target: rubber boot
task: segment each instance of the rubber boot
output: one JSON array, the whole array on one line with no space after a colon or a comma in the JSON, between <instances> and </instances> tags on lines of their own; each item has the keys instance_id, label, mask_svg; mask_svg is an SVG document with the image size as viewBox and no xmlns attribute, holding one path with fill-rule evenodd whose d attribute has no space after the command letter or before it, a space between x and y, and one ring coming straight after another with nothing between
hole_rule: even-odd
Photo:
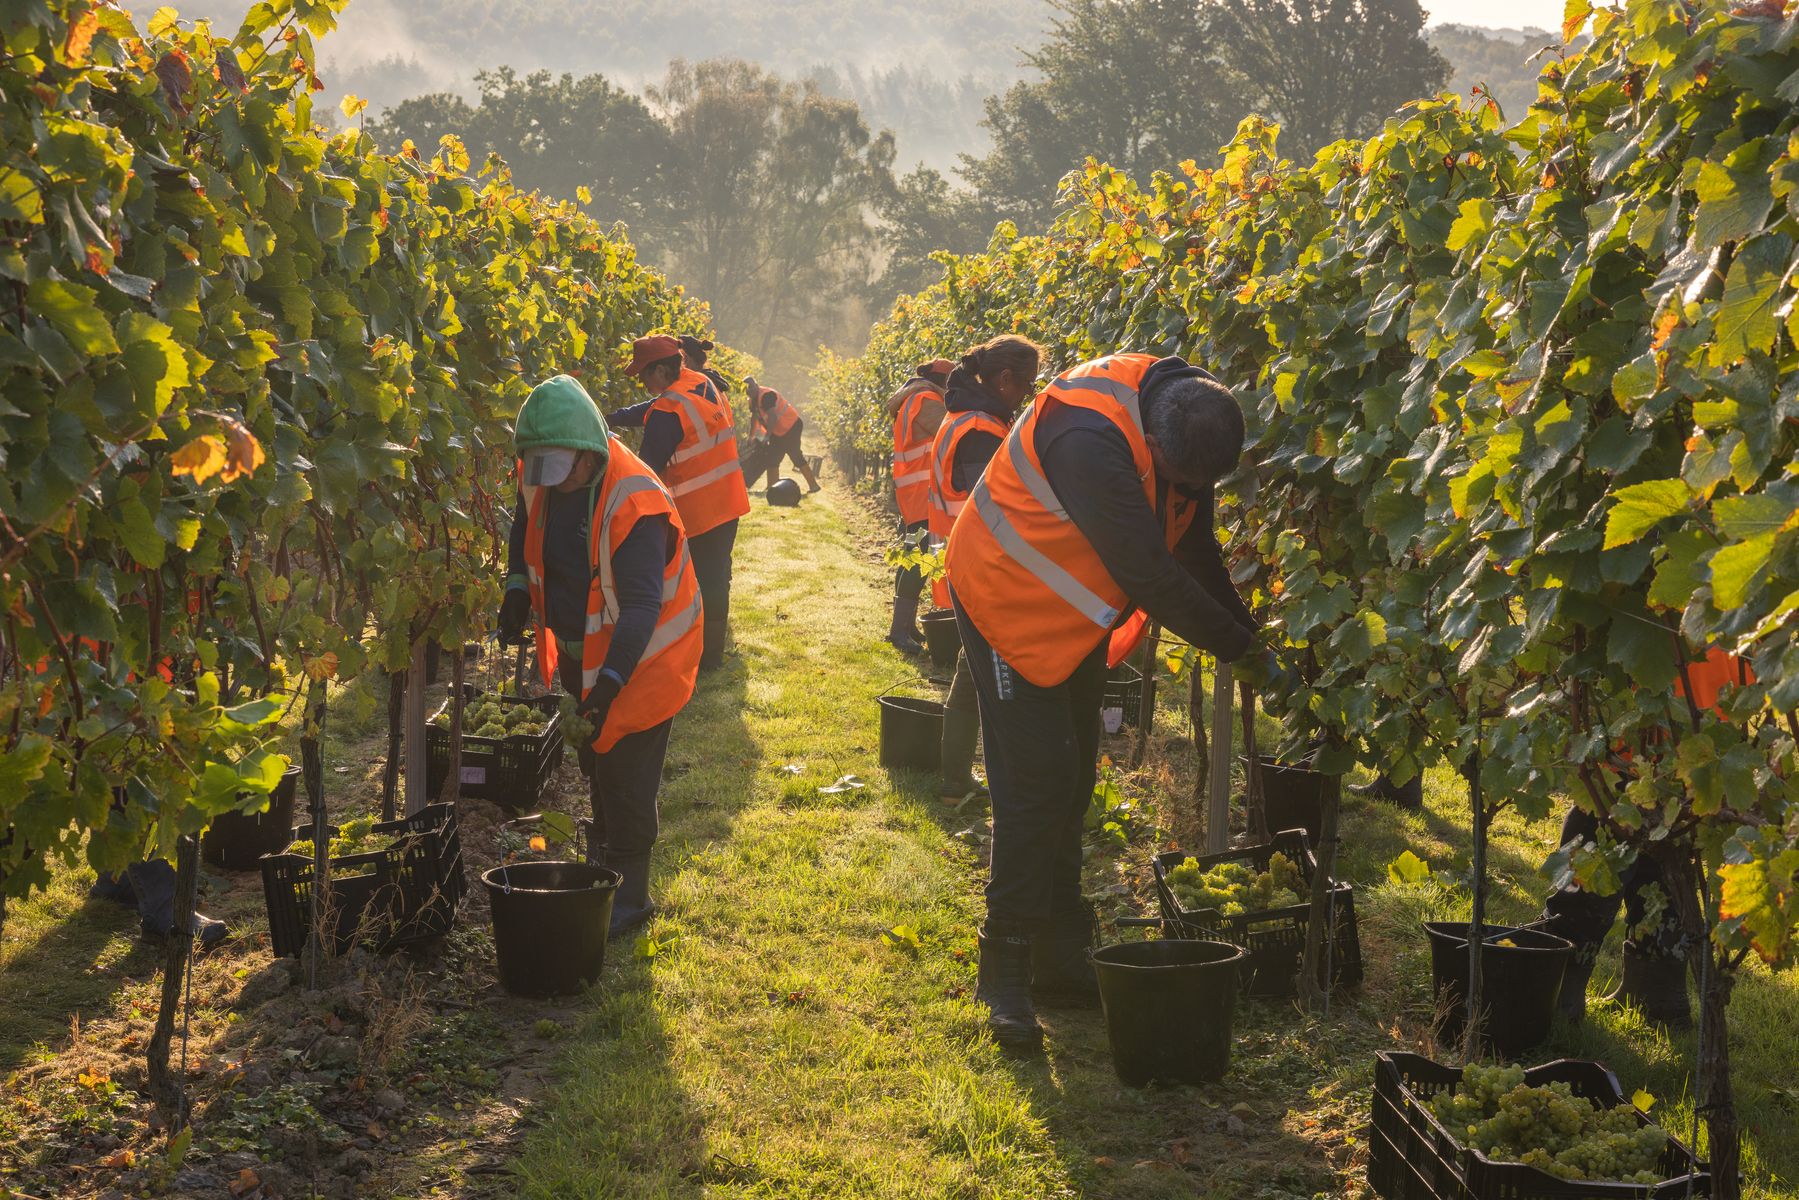
<instances>
[{"instance_id":1,"label":"rubber boot","mask_svg":"<svg viewBox=\"0 0 1799 1200\"><path fill-rule=\"evenodd\" d=\"M976 998L989 1008L988 1032L1003 1051L1016 1055L1034 1055L1042 1052L1043 1033L1030 997L1032 945L1028 937L997 935L984 928L979 935L979 959Z\"/></svg>"},{"instance_id":2,"label":"rubber boot","mask_svg":"<svg viewBox=\"0 0 1799 1200\"><path fill-rule=\"evenodd\" d=\"M713 670L722 664L728 637L728 615L717 618L707 616L703 622L703 635L702 652L699 663L700 670L705 671Z\"/></svg>"},{"instance_id":3,"label":"rubber boot","mask_svg":"<svg viewBox=\"0 0 1799 1200\"><path fill-rule=\"evenodd\" d=\"M821 486L809 463L802 462L798 468L801 474L808 484L808 494L814 494L821 490Z\"/></svg>"},{"instance_id":4,"label":"rubber boot","mask_svg":"<svg viewBox=\"0 0 1799 1200\"><path fill-rule=\"evenodd\" d=\"M947 800L952 798L958 801L972 793L985 794L987 789L974 778L972 771L980 729L979 710L963 710L950 708L945 710L943 732L941 743L940 796Z\"/></svg>"},{"instance_id":5,"label":"rubber boot","mask_svg":"<svg viewBox=\"0 0 1799 1200\"><path fill-rule=\"evenodd\" d=\"M648 896L650 861L650 853L624 855L607 852L605 863L606 867L619 873L622 878L614 900L608 938L616 939L634 931L646 923L656 913L656 907Z\"/></svg>"},{"instance_id":6,"label":"rubber boot","mask_svg":"<svg viewBox=\"0 0 1799 1200\"><path fill-rule=\"evenodd\" d=\"M1395 785L1386 775L1380 775L1373 782L1363 785L1351 785L1349 790L1356 795L1392 804L1401 809L1414 810L1423 808L1422 776L1415 776L1404 785Z\"/></svg>"},{"instance_id":7,"label":"rubber boot","mask_svg":"<svg viewBox=\"0 0 1799 1200\"><path fill-rule=\"evenodd\" d=\"M1577 945L1568 961L1557 1005L1557 1013L1563 1020L1577 1025L1585 1021L1587 1013L1587 998L1588 986L1595 967L1599 949L1598 945Z\"/></svg>"},{"instance_id":8,"label":"rubber boot","mask_svg":"<svg viewBox=\"0 0 1799 1200\"><path fill-rule=\"evenodd\" d=\"M925 650L916 627L917 597L903 597L896 593L893 606L893 613L887 641L901 652L910 656L921 656Z\"/></svg>"},{"instance_id":9,"label":"rubber boot","mask_svg":"<svg viewBox=\"0 0 1799 1200\"><path fill-rule=\"evenodd\" d=\"M1100 1003L1100 993L1090 953L1094 940L1094 923L1091 909L1086 909L1079 917L1060 924L1050 933L1032 940L1031 994L1033 1001L1046 1007L1067 1008L1097 1008Z\"/></svg>"},{"instance_id":10,"label":"rubber boot","mask_svg":"<svg viewBox=\"0 0 1799 1200\"><path fill-rule=\"evenodd\" d=\"M1646 1019L1674 1031L1691 1029L1692 1019L1687 988L1687 969L1679 957L1626 940L1624 947L1622 986L1619 994L1621 999L1639 1008Z\"/></svg>"}]
</instances>

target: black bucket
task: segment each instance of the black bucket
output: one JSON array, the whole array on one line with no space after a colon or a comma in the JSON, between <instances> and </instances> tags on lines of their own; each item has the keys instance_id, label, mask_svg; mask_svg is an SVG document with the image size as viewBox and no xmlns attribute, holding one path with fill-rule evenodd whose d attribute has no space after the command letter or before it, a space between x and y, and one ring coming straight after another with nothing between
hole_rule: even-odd
<instances>
[{"instance_id":1,"label":"black bucket","mask_svg":"<svg viewBox=\"0 0 1799 1200\"><path fill-rule=\"evenodd\" d=\"M602 969L614 899L621 878L616 872L583 862L546 861L514 863L488 870L481 877L489 897L500 982L508 992L525 997L543 997L575 993L598 978Z\"/></svg>"},{"instance_id":2,"label":"black bucket","mask_svg":"<svg viewBox=\"0 0 1799 1200\"><path fill-rule=\"evenodd\" d=\"M938 772L941 765L941 747L944 718L944 705L936 701L908 697L883 695L877 699L880 706L880 764L888 769Z\"/></svg>"},{"instance_id":3,"label":"black bucket","mask_svg":"<svg viewBox=\"0 0 1799 1200\"><path fill-rule=\"evenodd\" d=\"M1483 924L1481 1005L1484 1013L1483 1041L1502 1057L1514 1059L1546 1039L1550 1031L1573 946L1567 939L1536 929ZM1437 1039L1446 1044L1458 1044L1464 1030L1468 971L1468 922L1437 921L1423 923L1431 944ZM1503 938L1514 942L1513 947L1493 944Z\"/></svg>"},{"instance_id":4,"label":"black bucket","mask_svg":"<svg viewBox=\"0 0 1799 1200\"><path fill-rule=\"evenodd\" d=\"M1314 843L1320 838L1321 808L1324 799L1339 796L1340 776L1319 773L1303 763L1283 763L1270 756L1258 756L1262 782L1267 830L1273 831L1303 828Z\"/></svg>"},{"instance_id":5,"label":"black bucket","mask_svg":"<svg viewBox=\"0 0 1799 1200\"><path fill-rule=\"evenodd\" d=\"M1219 1081L1229 1069L1239 964L1247 951L1223 942L1167 939L1110 945L1093 953L1115 1070L1122 1083L1138 1088L1153 1082L1197 1084Z\"/></svg>"},{"instance_id":6,"label":"black bucket","mask_svg":"<svg viewBox=\"0 0 1799 1200\"><path fill-rule=\"evenodd\" d=\"M229 870L257 870L263 855L281 852L293 840L294 806L302 768L290 766L268 798L268 808L262 813L249 813L233 810L219 815L203 836L202 857L210 864Z\"/></svg>"},{"instance_id":7,"label":"black bucket","mask_svg":"<svg viewBox=\"0 0 1799 1200\"><path fill-rule=\"evenodd\" d=\"M961 639L953 609L938 609L926 613L920 619L931 662L939 670L948 672L954 670L961 648Z\"/></svg>"}]
</instances>

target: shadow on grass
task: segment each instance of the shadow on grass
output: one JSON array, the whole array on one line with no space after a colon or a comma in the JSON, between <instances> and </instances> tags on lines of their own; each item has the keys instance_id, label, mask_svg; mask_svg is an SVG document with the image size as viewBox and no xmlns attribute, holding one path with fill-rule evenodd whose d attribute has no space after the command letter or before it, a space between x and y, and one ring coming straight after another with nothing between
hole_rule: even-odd
<instances>
[{"instance_id":1,"label":"shadow on grass","mask_svg":"<svg viewBox=\"0 0 1799 1200\"><path fill-rule=\"evenodd\" d=\"M40 893L26 901L10 900L5 933L10 946L0 973L0 1075L24 1066L39 1046L59 1047L70 1035L72 1021L106 1008L113 996L132 982L132 977L153 974L160 966L160 952L137 938L138 917L133 908L84 896L90 873L81 870L58 878L51 893Z\"/></svg>"}]
</instances>

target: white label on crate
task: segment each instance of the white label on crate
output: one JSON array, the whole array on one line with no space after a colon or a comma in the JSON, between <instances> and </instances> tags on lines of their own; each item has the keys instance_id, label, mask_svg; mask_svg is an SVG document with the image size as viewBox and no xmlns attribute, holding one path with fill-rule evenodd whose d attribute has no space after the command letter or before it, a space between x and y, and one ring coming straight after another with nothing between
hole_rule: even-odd
<instances>
[{"instance_id":1,"label":"white label on crate","mask_svg":"<svg viewBox=\"0 0 1799 1200\"><path fill-rule=\"evenodd\" d=\"M1124 711L1122 706L1106 707L1101 710L1103 727L1107 734L1117 734L1122 726Z\"/></svg>"},{"instance_id":2,"label":"white label on crate","mask_svg":"<svg viewBox=\"0 0 1799 1200\"><path fill-rule=\"evenodd\" d=\"M486 781L487 768L479 766L463 766L460 771L460 783L467 785L484 785Z\"/></svg>"}]
</instances>

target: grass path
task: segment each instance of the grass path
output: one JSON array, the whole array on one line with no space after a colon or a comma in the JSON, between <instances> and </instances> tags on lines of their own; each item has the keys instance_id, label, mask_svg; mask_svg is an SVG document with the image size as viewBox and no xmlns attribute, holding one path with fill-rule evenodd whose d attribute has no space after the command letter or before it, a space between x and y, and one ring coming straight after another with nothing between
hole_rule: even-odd
<instances>
[{"instance_id":1,"label":"grass path","mask_svg":"<svg viewBox=\"0 0 1799 1200\"><path fill-rule=\"evenodd\" d=\"M889 686L927 694L917 667L882 645L890 577L878 558L886 531L836 485L794 511L757 505L738 540L734 656L679 719L665 774L653 957L616 947L601 983L586 995L552 1003L518 1001L498 991L484 906L475 898L445 948L387 965L421 988L416 1042L396 1058L325 1073L291 1051L330 1030L337 1015L375 1029L397 1006L342 987L251 1004L248 989L271 971L255 878L218 878L207 906L234 921L233 942L202 960L195 987L196 1061L243 1059L266 1092L209 1074L199 1146L221 1149L221 1114L259 1113L250 1148L302 1196L316 1167L358 1197L697 1198L1091 1200L1365 1200L1363 1161L1372 1054L1394 1046L1428 1051L1429 961L1417 921L1467 915L1465 799L1447 772L1428 778L1425 811L1407 814L1359 800L1346 803L1342 874L1354 881L1368 982L1321 1021L1277 1003L1238 1006L1233 1072L1212 1088L1129 1090L1115 1082L1099 1013L1048 1014L1048 1058L1011 1063L985 1042L972 992L983 814L946 809L929 781L880 770L875 695ZM73 870L9 913L0 958L0 1187L10 1163L60 1163L30 1195L99 1196L120 1173L95 1170L93 1136L110 1129L141 1155L159 1152L140 1097L121 1095L101 1113L76 1071L97 1070L136 1088L155 989L155 954L136 944L131 914L82 899L88 873ZM1799 1198L1799 983L1752 967L1737 987L1731 1025L1752 1200ZM1164 696L1148 765L1118 780L1139 809L1128 848L1091 848L1085 888L1108 916L1154 911L1141 866L1152 851L1192 832L1190 721L1182 696ZM1692 1036L1671 1040L1617 1005L1599 1004L1583 1030L1562 1030L1536 1057L1596 1057L1661 1098L1655 1114L1684 1135L1691 1117ZM300 1115L330 1123L366 1121L366 1065L405 1089L406 1114L356 1183L309 1145L283 1151L296 1081L319 1093ZM334 812L365 811L374 802L381 755L379 696L352 688L336 703L329 752ZM1543 885L1535 874L1556 826L1506 815L1493 830L1493 908L1502 920L1534 914ZM496 861L499 809L465 804L464 850L476 864ZM1385 864L1409 847L1440 873L1424 884L1389 883ZM585 804L571 760L551 790L558 806ZM1616 973L1616 934L1596 984ZM820 792L847 774L864 786Z\"/></svg>"},{"instance_id":2,"label":"grass path","mask_svg":"<svg viewBox=\"0 0 1799 1200\"><path fill-rule=\"evenodd\" d=\"M1277 1004L1239 1006L1233 1075L1215 1088L1128 1090L1113 1078L1100 1014L1046 1014L1050 1056L1040 1063L1007 1062L980 1037L980 1013L970 998L981 864L957 829L971 822L936 802L929 781L879 770L875 694L893 683L924 691L917 669L882 645L889 579L875 552L879 533L858 506L834 488L794 511L757 507L739 536L733 622L738 655L679 720L666 783L655 882L665 911L651 929L660 953L613 964L575 1028L559 1086L550 1089L514 1170L523 1194L535 1197L904 1197L1290 1200L1367 1195L1361 1171L1372 1053L1393 1046L1428 1049L1429 961L1416 921L1466 913L1465 892L1447 883L1388 884L1384 864L1408 846L1450 873L1466 868L1462 799L1447 773L1429 779L1427 810L1411 815L1359 801L1346 804L1345 873L1356 880L1369 982L1325 1022ZM1738 991L1738 1061L1756 1198L1793 1197L1799 1147L1780 1082L1799 1059L1799 998L1791 981L1752 971ZM1690 1038L1676 1044L1616 1006L1600 1006L1584 1031L1562 1031L1542 1056L1598 1056L1664 1098L1659 1114L1687 1128ZM1495 908L1513 918L1533 912L1541 886L1534 873L1555 827L1508 818L1494 831ZM1153 766L1124 780L1169 829L1182 826L1163 798L1186 794L1185 711L1164 705ZM1124 855L1090 854L1087 887L1113 913L1150 910L1138 864L1152 847L1146 833ZM902 924L917 932L917 947L884 943L882 933ZM831 795L818 790L849 773L866 785Z\"/></svg>"}]
</instances>

